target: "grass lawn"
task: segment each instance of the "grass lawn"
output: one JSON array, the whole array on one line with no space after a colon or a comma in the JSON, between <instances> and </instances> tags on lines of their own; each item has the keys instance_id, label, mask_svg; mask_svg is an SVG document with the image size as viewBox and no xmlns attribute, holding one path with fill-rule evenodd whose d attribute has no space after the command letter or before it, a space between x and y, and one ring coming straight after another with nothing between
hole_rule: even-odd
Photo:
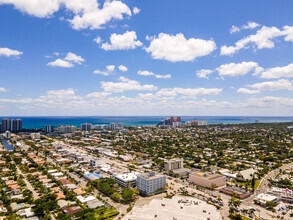
<instances>
[{"instance_id":1,"label":"grass lawn","mask_svg":"<svg viewBox=\"0 0 293 220\"><path fill-rule=\"evenodd\" d=\"M105 209L105 210L103 213L104 208L99 208L101 209L96 210L96 215L94 216L98 219L111 219L120 213L112 206L112 207Z\"/></svg>"}]
</instances>

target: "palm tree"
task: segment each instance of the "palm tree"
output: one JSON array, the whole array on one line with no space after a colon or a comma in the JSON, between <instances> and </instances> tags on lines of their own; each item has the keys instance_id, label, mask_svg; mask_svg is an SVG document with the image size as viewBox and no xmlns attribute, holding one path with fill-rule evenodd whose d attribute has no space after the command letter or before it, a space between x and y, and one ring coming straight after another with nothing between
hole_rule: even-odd
<instances>
[{"instance_id":1,"label":"palm tree","mask_svg":"<svg viewBox=\"0 0 293 220\"><path fill-rule=\"evenodd\" d=\"M233 197L232 196L228 203L229 208L230 208L229 210L230 216L234 215L235 210L240 206L240 200L238 199L236 199Z\"/></svg>"}]
</instances>

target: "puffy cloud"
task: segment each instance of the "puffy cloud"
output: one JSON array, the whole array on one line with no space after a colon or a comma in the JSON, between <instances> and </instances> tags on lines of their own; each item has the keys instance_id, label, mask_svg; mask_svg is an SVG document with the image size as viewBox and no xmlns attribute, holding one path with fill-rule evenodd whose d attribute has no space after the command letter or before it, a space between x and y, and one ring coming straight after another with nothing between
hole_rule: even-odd
<instances>
[{"instance_id":1,"label":"puffy cloud","mask_svg":"<svg viewBox=\"0 0 293 220\"><path fill-rule=\"evenodd\" d=\"M122 20L125 14L127 17L132 15L130 8L124 3L116 0L112 1L105 1L102 7L99 7L97 0L32 0L0 0L0 4L12 4L17 9L30 15L35 16L41 18L49 17L59 10L59 9L63 4L67 10L73 13L74 17L67 20L71 23L72 27L77 30L89 28L92 29L100 29L107 23L114 19L118 20Z\"/></svg>"},{"instance_id":2,"label":"puffy cloud","mask_svg":"<svg viewBox=\"0 0 293 220\"><path fill-rule=\"evenodd\" d=\"M107 71L112 72L115 70L115 65L107 65L106 67Z\"/></svg>"},{"instance_id":3,"label":"puffy cloud","mask_svg":"<svg viewBox=\"0 0 293 220\"><path fill-rule=\"evenodd\" d=\"M46 65L50 66L54 66L68 68L74 67L74 63L81 64L86 61L82 58L82 57L75 54L69 51L64 59L61 59L59 58L52 62L50 62ZM60 54L55 52L54 55L58 56Z\"/></svg>"},{"instance_id":4,"label":"puffy cloud","mask_svg":"<svg viewBox=\"0 0 293 220\"><path fill-rule=\"evenodd\" d=\"M54 12L58 11L60 6L61 1L59 0L28 0L30 1L24 0L0 0L0 4L10 4L14 5L15 8L21 11L29 14L34 16L42 18L51 16Z\"/></svg>"},{"instance_id":5,"label":"puffy cloud","mask_svg":"<svg viewBox=\"0 0 293 220\"><path fill-rule=\"evenodd\" d=\"M277 78L285 77L288 78L293 77L293 63L292 63L288 65L283 67L276 67L267 69L261 73L260 78L264 78L268 79Z\"/></svg>"},{"instance_id":6,"label":"puffy cloud","mask_svg":"<svg viewBox=\"0 0 293 220\"><path fill-rule=\"evenodd\" d=\"M289 41L293 42L293 26L285 26L283 27L284 29L283 33L285 34L285 41Z\"/></svg>"},{"instance_id":7,"label":"puffy cloud","mask_svg":"<svg viewBox=\"0 0 293 220\"><path fill-rule=\"evenodd\" d=\"M104 90L106 92L121 93L125 91L129 91L134 90L141 91L143 90L148 91L152 91L157 90L157 87L153 85L147 85L149 84L141 85L140 82L133 80L131 80L122 76L118 78L120 82L106 82L102 81L101 84L101 86Z\"/></svg>"},{"instance_id":8,"label":"puffy cloud","mask_svg":"<svg viewBox=\"0 0 293 220\"><path fill-rule=\"evenodd\" d=\"M204 78L208 79L208 75L209 75L214 71L207 69L200 69L202 70L198 70L197 69L196 74L199 78Z\"/></svg>"},{"instance_id":9,"label":"puffy cloud","mask_svg":"<svg viewBox=\"0 0 293 220\"><path fill-rule=\"evenodd\" d=\"M254 29L260 26L261 25L255 22L250 22L252 21L249 22L241 27L243 28L241 29Z\"/></svg>"},{"instance_id":10,"label":"puffy cloud","mask_svg":"<svg viewBox=\"0 0 293 220\"><path fill-rule=\"evenodd\" d=\"M64 59L68 61L75 62L73 63L81 64L82 62L86 62L85 61L82 57L75 54L71 52L68 52L65 58Z\"/></svg>"},{"instance_id":11,"label":"puffy cloud","mask_svg":"<svg viewBox=\"0 0 293 220\"><path fill-rule=\"evenodd\" d=\"M235 46L227 46L225 45L221 47L221 55L232 55L236 53L238 51L242 49L246 49L250 47L250 45L254 45L258 48L256 49L270 48L274 48L274 43L272 40L275 38L283 35L282 31L275 27L268 27L264 26L253 35L250 35L240 40L235 43Z\"/></svg>"},{"instance_id":12,"label":"puffy cloud","mask_svg":"<svg viewBox=\"0 0 293 220\"><path fill-rule=\"evenodd\" d=\"M216 49L216 43L212 40L195 39L195 38L186 39L182 33L175 35L171 35L163 33L159 33L158 37L154 37L151 41L149 47L144 49L149 53L150 53L154 59L161 59L166 60L171 62L186 61L192 61L198 57L209 55L211 53Z\"/></svg>"},{"instance_id":13,"label":"puffy cloud","mask_svg":"<svg viewBox=\"0 0 293 220\"><path fill-rule=\"evenodd\" d=\"M171 78L171 75L170 74L164 75L159 75L154 73L150 71L145 70L143 71L139 70L141 71L136 72L140 75L145 76L154 76L159 79L167 79Z\"/></svg>"},{"instance_id":14,"label":"puffy cloud","mask_svg":"<svg viewBox=\"0 0 293 220\"><path fill-rule=\"evenodd\" d=\"M96 70L92 73L96 74L100 74L105 76L109 76L109 75L113 74L113 73L115 69L115 65L107 65L106 67L106 71Z\"/></svg>"},{"instance_id":15,"label":"puffy cloud","mask_svg":"<svg viewBox=\"0 0 293 220\"><path fill-rule=\"evenodd\" d=\"M292 82L288 81L290 80L281 79L280 80L264 82L260 83L256 83L252 85L249 85L249 87L259 90L264 91L284 90L292 90L293 88Z\"/></svg>"},{"instance_id":16,"label":"puffy cloud","mask_svg":"<svg viewBox=\"0 0 293 220\"><path fill-rule=\"evenodd\" d=\"M233 25L230 30L230 34L232 34L240 31L240 28L236 26Z\"/></svg>"},{"instance_id":17,"label":"puffy cloud","mask_svg":"<svg viewBox=\"0 0 293 220\"><path fill-rule=\"evenodd\" d=\"M100 9L97 8L92 10L86 11L80 15L80 14L75 15L73 19L69 21L71 23L73 28L77 30L89 28L92 29L98 29L102 28L103 25L107 23L113 19L122 20L124 15L132 16L131 15L131 11L129 7L125 4L120 1L105 1L105 2L102 8Z\"/></svg>"},{"instance_id":18,"label":"puffy cloud","mask_svg":"<svg viewBox=\"0 0 293 220\"><path fill-rule=\"evenodd\" d=\"M8 90L2 87L0 87L0 92L7 92Z\"/></svg>"},{"instance_id":19,"label":"puffy cloud","mask_svg":"<svg viewBox=\"0 0 293 220\"><path fill-rule=\"evenodd\" d=\"M51 62L50 61L47 65L49 66L58 67L70 68L74 66L75 65L67 61L60 59L56 59L55 61Z\"/></svg>"},{"instance_id":20,"label":"puffy cloud","mask_svg":"<svg viewBox=\"0 0 293 220\"><path fill-rule=\"evenodd\" d=\"M241 76L245 75L250 72L254 70L258 67L258 63L254 62L244 62L240 63L234 63L224 64L220 66L217 68L216 69L218 72L220 76L229 76L233 77L237 76Z\"/></svg>"},{"instance_id":21,"label":"puffy cloud","mask_svg":"<svg viewBox=\"0 0 293 220\"><path fill-rule=\"evenodd\" d=\"M136 7L133 7L133 14L138 14L140 11L140 9Z\"/></svg>"},{"instance_id":22,"label":"puffy cloud","mask_svg":"<svg viewBox=\"0 0 293 220\"><path fill-rule=\"evenodd\" d=\"M141 71L141 70L137 72L139 75L148 76L154 75L156 74L150 71Z\"/></svg>"},{"instance_id":23,"label":"puffy cloud","mask_svg":"<svg viewBox=\"0 0 293 220\"><path fill-rule=\"evenodd\" d=\"M253 90L245 88L240 88L236 91L239 93L248 94L257 94L261 92L258 90Z\"/></svg>"},{"instance_id":24,"label":"puffy cloud","mask_svg":"<svg viewBox=\"0 0 293 220\"><path fill-rule=\"evenodd\" d=\"M98 36L93 40L98 44L100 44L102 41L101 37L99 36Z\"/></svg>"},{"instance_id":25,"label":"puffy cloud","mask_svg":"<svg viewBox=\"0 0 293 220\"><path fill-rule=\"evenodd\" d=\"M123 34L117 34L115 33L111 35L110 39L110 43L107 42L102 44L101 48L105 50L125 50L134 49L137 47L142 46L142 42L141 42L138 40L137 39L136 32L134 31L128 31Z\"/></svg>"},{"instance_id":26,"label":"puffy cloud","mask_svg":"<svg viewBox=\"0 0 293 220\"><path fill-rule=\"evenodd\" d=\"M8 57L13 56L18 56L23 54L23 52L17 50L13 50L8 48L0 48L0 56L4 56Z\"/></svg>"},{"instance_id":27,"label":"puffy cloud","mask_svg":"<svg viewBox=\"0 0 293 220\"><path fill-rule=\"evenodd\" d=\"M124 72L128 71L128 68L127 67L123 65L119 65L118 68L120 71Z\"/></svg>"}]
</instances>

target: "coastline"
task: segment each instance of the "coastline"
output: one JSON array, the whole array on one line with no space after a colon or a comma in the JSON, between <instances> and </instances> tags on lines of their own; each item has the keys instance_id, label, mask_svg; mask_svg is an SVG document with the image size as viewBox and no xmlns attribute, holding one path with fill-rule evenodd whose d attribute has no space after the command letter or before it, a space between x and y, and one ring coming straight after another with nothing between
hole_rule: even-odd
<instances>
[{"instance_id":1,"label":"coastline","mask_svg":"<svg viewBox=\"0 0 293 220\"><path fill-rule=\"evenodd\" d=\"M73 125L79 127L83 123L90 123L94 125L105 124L109 124L113 122L117 123L122 122L127 126L140 126L155 125L162 120L163 120L171 116L29 116L11 117L7 117L1 116L0 118L19 118L23 120L23 129L43 129L47 125L52 125L57 128L60 124L67 125ZM194 120L201 121L207 121L208 124L244 124L255 123L256 119L260 123L273 123L292 122L293 116L279 116L281 117L273 116L181 116L183 123Z\"/></svg>"}]
</instances>

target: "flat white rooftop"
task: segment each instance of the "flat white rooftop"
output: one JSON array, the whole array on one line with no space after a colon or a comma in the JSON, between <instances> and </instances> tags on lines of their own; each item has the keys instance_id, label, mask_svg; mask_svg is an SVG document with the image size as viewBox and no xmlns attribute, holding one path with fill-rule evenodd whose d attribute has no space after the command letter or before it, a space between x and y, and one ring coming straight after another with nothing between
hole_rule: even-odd
<instances>
[{"instance_id":1,"label":"flat white rooftop","mask_svg":"<svg viewBox=\"0 0 293 220\"><path fill-rule=\"evenodd\" d=\"M81 203L85 203L93 200L95 200L97 199L93 196L84 197L82 196L76 196L76 197Z\"/></svg>"},{"instance_id":2,"label":"flat white rooftop","mask_svg":"<svg viewBox=\"0 0 293 220\"><path fill-rule=\"evenodd\" d=\"M263 193L262 193L258 195L257 198L257 199L265 201L273 201L277 199L279 199L275 196Z\"/></svg>"},{"instance_id":3,"label":"flat white rooftop","mask_svg":"<svg viewBox=\"0 0 293 220\"><path fill-rule=\"evenodd\" d=\"M137 175L139 175L139 173L135 172L131 172L133 173L121 174L117 175L114 177L122 181L127 182L135 181L137 179Z\"/></svg>"},{"instance_id":4,"label":"flat white rooftop","mask_svg":"<svg viewBox=\"0 0 293 220\"><path fill-rule=\"evenodd\" d=\"M198 199L192 197L178 196L174 196L171 200L166 198L162 199L154 199L147 205L140 207L135 206L123 219L126 220L147 220L151 219L162 220L175 220L173 219L182 220L207 220L208 218L211 220L220 220L221 218L220 214L214 206L210 205L205 202Z\"/></svg>"}]
</instances>

